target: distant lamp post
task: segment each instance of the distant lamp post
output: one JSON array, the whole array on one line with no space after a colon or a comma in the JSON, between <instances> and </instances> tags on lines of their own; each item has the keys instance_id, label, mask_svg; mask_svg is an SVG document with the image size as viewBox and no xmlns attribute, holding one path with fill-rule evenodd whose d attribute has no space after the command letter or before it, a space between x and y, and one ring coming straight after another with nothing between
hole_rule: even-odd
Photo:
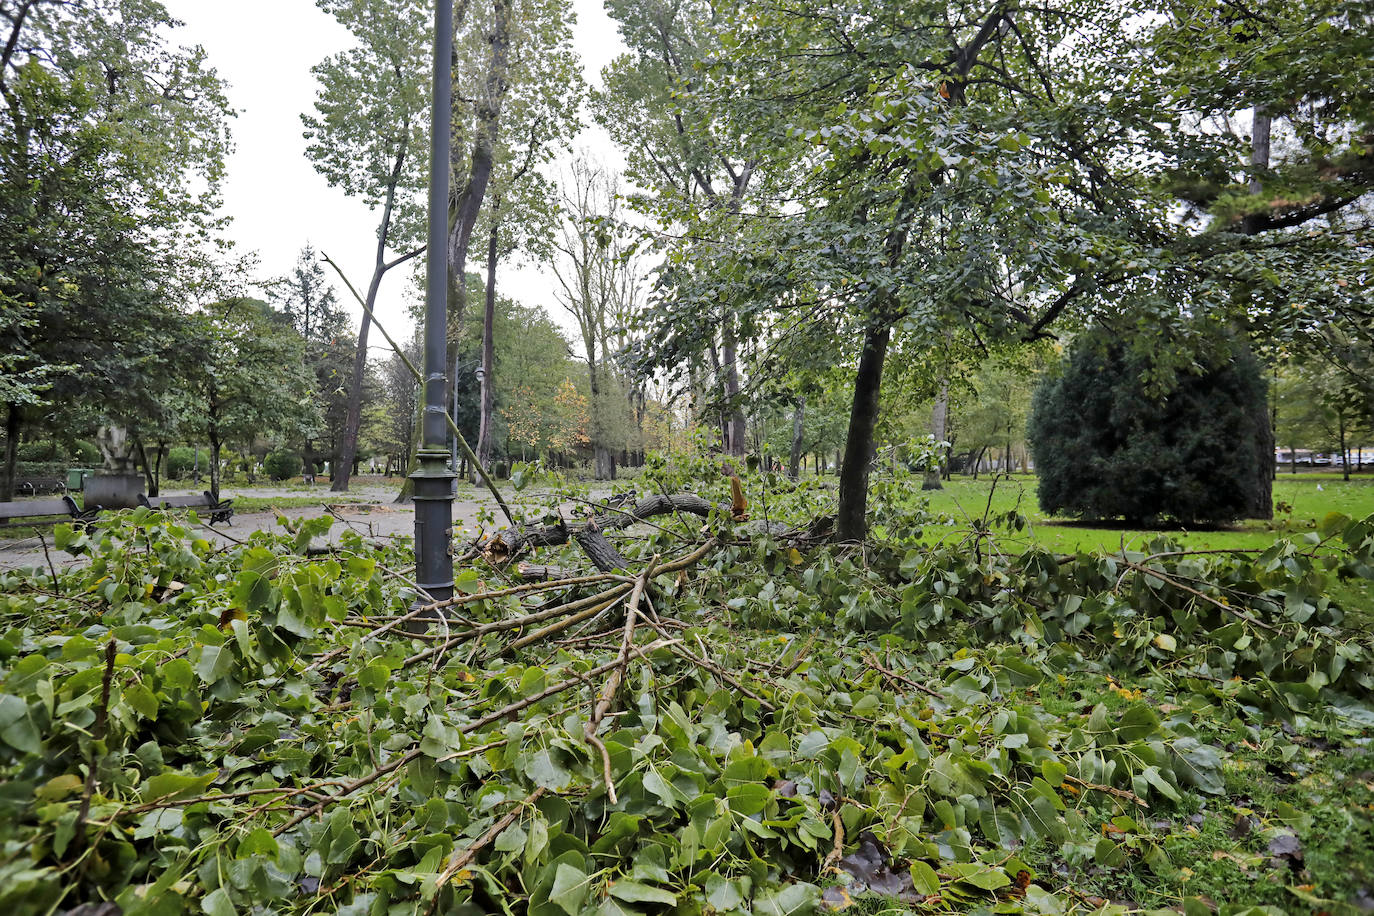
<instances>
[{"instance_id":1,"label":"distant lamp post","mask_svg":"<svg viewBox=\"0 0 1374 916\"><path fill-rule=\"evenodd\" d=\"M436 0L429 209L424 344L424 405L418 466L414 474L416 584L432 599L445 600L453 594L452 511L454 471L449 464L445 410L445 333L447 322L447 217L449 190L451 103L452 0Z\"/></svg>"}]
</instances>

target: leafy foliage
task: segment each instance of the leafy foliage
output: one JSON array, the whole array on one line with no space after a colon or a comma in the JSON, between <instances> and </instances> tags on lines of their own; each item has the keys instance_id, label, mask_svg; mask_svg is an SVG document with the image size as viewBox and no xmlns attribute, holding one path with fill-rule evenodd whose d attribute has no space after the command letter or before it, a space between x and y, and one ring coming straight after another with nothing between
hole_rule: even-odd
<instances>
[{"instance_id":1,"label":"leafy foliage","mask_svg":"<svg viewBox=\"0 0 1374 916\"><path fill-rule=\"evenodd\" d=\"M278 449L268 454L264 460L264 469L270 479L276 481L285 480L298 475L302 469L302 461L300 456L294 451L286 449Z\"/></svg>"},{"instance_id":2,"label":"leafy foliage","mask_svg":"<svg viewBox=\"0 0 1374 916\"><path fill-rule=\"evenodd\" d=\"M1330 576L1374 577L1374 522L1328 517L1320 535L1255 554L1184 555L1161 543L1148 554L1060 557L1035 548L1008 556L991 539L992 519L940 548L915 547L921 528L945 524L909 502L914 477L898 475L874 489L885 543L802 552L719 513L701 530L672 521L618 545L638 565L697 549L697 564L651 576L617 710L601 731L616 800L603 780L603 761L583 737L587 703L615 662L623 628L620 604L583 617L583 627L529 640L528 617L619 583L498 587L488 571L462 570L449 618L422 634L398 626L414 596L399 573L408 545L381 549L348 532L331 555L308 551L332 520L286 522L288 534L255 533L231 550L218 550L172 519L144 510L112 516L87 532L58 528L59 547L89 560L56 578L37 570L0 576L0 844L0 899L18 915L109 897L126 913L337 910L346 912L807 913L823 893L889 893L936 910L990 906L1060 913L1082 902L1072 894L1176 894L1185 860L1170 853L1198 805L1229 792L1232 731L1273 760L1291 759L1296 734L1365 735L1374 724L1374 642L1344 629L1341 609L1323 594ZM743 481L752 512L769 519L805 520L833 498L825 486L758 474ZM728 487L704 455L677 465L651 460L641 484L724 500ZM1330 869L1309 880L1316 897L1348 891L1349 869ZM1312 842L1298 818L1267 837ZM1087 684L1091 701L1062 701L1068 688ZM1238 904L1262 898L1236 884Z\"/></svg>"},{"instance_id":3,"label":"leafy foliage","mask_svg":"<svg viewBox=\"0 0 1374 916\"><path fill-rule=\"evenodd\" d=\"M1195 373L1174 373L1172 385L1162 390L1152 381L1160 375L1153 352L1144 353L1102 330L1080 337L1059 375L1047 378L1037 390L1028 428L1040 481L1039 495L1042 510L1093 519L1122 518L1137 522L1169 518L1185 523L1227 521L1256 512L1267 518L1268 489L1261 484L1271 472L1266 387L1255 359L1242 349L1204 359Z\"/></svg>"}]
</instances>

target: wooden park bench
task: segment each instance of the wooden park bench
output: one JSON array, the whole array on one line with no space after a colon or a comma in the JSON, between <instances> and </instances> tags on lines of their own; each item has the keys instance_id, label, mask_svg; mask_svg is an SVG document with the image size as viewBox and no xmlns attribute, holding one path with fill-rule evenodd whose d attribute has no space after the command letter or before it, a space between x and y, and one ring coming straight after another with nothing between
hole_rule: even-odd
<instances>
[{"instance_id":1,"label":"wooden park bench","mask_svg":"<svg viewBox=\"0 0 1374 916\"><path fill-rule=\"evenodd\" d=\"M13 496L35 496L41 494L60 495L66 493L65 481L59 478L28 478L15 481Z\"/></svg>"},{"instance_id":2,"label":"wooden park bench","mask_svg":"<svg viewBox=\"0 0 1374 916\"><path fill-rule=\"evenodd\" d=\"M58 522L70 520L79 526L84 526L93 521L101 510L99 506L83 509L69 496L64 496L59 499L35 500L24 500L0 504L0 527L10 527L22 525L54 524Z\"/></svg>"},{"instance_id":3,"label":"wooden park bench","mask_svg":"<svg viewBox=\"0 0 1374 916\"><path fill-rule=\"evenodd\" d=\"M139 493L139 501L142 506L157 510L186 509L207 510L210 516L209 521L211 525L221 521L230 525L233 514L232 499L216 499L208 490L200 494L184 496L149 497L144 494Z\"/></svg>"}]
</instances>

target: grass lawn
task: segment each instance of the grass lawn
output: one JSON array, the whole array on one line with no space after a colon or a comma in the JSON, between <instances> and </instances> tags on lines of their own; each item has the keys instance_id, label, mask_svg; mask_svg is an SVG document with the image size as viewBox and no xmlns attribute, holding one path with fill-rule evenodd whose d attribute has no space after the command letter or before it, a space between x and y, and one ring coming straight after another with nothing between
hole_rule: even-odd
<instances>
[{"instance_id":1,"label":"grass lawn","mask_svg":"<svg viewBox=\"0 0 1374 916\"><path fill-rule=\"evenodd\" d=\"M992 514L1016 509L1031 522L1030 538L1057 551L1104 550L1134 549L1161 535L1195 549L1265 549L1278 537L1298 535L1315 529L1317 522L1329 512L1340 512L1355 518L1374 514L1374 478L1343 481L1337 476L1320 474L1294 475L1283 473L1275 483L1273 495L1278 510L1273 521L1247 520L1225 528L1197 530L1179 529L1148 530L1085 526L1068 519L1051 517L1041 511L1036 500L1037 481L1034 475L1020 474L995 480L958 477L946 483L943 490L927 493L932 511L948 514L960 520L981 518L989 507Z\"/></svg>"}]
</instances>

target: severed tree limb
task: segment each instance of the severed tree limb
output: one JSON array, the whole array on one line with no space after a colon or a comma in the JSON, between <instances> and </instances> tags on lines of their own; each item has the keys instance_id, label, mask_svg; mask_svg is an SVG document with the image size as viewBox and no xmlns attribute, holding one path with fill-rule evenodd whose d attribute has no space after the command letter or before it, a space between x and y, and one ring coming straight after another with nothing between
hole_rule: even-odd
<instances>
[{"instance_id":1,"label":"severed tree limb","mask_svg":"<svg viewBox=\"0 0 1374 916\"><path fill-rule=\"evenodd\" d=\"M872 653L865 651L862 658L868 666L890 680L894 681L925 693L934 698L942 700L947 699L942 693L904 676L897 672L884 667Z\"/></svg>"},{"instance_id":2,"label":"severed tree limb","mask_svg":"<svg viewBox=\"0 0 1374 916\"><path fill-rule=\"evenodd\" d=\"M518 563L513 574L518 578L528 582L541 582L577 576L577 572L566 568L548 565L537 565L526 563Z\"/></svg>"},{"instance_id":3,"label":"severed tree limb","mask_svg":"<svg viewBox=\"0 0 1374 916\"><path fill-rule=\"evenodd\" d=\"M684 512L705 518L714 507L729 512L729 504L719 506L695 494L656 495L641 500L629 509L614 508L594 516L585 524L571 526L562 520L554 525L522 529L513 533L507 532L508 539L502 542L511 559L534 547L561 545L576 537L578 532L588 529L604 531L622 529L654 516L678 512Z\"/></svg>"},{"instance_id":4,"label":"severed tree limb","mask_svg":"<svg viewBox=\"0 0 1374 916\"><path fill-rule=\"evenodd\" d=\"M513 702L458 728L459 734L469 734L486 727L512 714L534 705L549 697L585 683L589 679L610 671L620 663L617 659L553 685L538 693ZM327 807L342 799L423 755L418 746L364 776L345 784L336 794L329 796L274 830L272 835L279 836L304 821L320 813ZM678 644L676 640L659 640L638 650L643 653Z\"/></svg>"},{"instance_id":5,"label":"severed tree limb","mask_svg":"<svg viewBox=\"0 0 1374 916\"><path fill-rule=\"evenodd\" d=\"M479 852L491 843L520 817L525 809L535 802L545 793L546 789L541 786L527 796L514 808L489 828L482 836L461 852L456 853L436 881L435 895L426 913L432 913L438 904L438 892L455 875L473 861Z\"/></svg>"},{"instance_id":6,"label":"severed tree limb","mask_svg":"<svg viewBox=\"0 0 1374 916\"><path fill-rule=\"evenodd\" d=\"M595 733L614 700L627 670L638 614L637 608L659 558L655 554L638 578L626 608L625 621L620 649L617 656L616 664L603 687L599 698L588 721L584 726L584 736L587 742L599 751L602 760L603 774L608 796L612 805L618 803L613 781L608 751Z\"/></svg>"},{"instance_id":7,"label":"severed tree limb","mask_svg":"<svg viewBox=\"0 0 1374 916\"><path fill-rule=\"evenodd\" d=\"M620 569L628 569L632 563L617 551L610 543L600 529L590 525L573 531L573 539L583 551L595 567L604 572Z\"/></svg>"}]
</instances>

